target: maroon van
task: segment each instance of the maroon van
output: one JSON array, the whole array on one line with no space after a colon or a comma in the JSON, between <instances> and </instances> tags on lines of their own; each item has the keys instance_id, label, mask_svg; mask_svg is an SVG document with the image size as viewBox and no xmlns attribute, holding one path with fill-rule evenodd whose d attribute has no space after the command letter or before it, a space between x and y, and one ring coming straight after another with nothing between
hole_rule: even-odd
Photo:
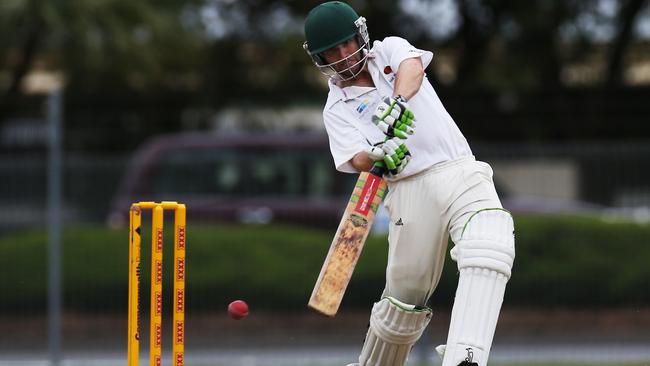
<instances>
[{"instance_id":1,"label":"maroon van","mask_svg":"<svg viewBox=\"0 0 650 366\"><path fill-rule=\"evenodd\" d=\"M144 144L135 154L128 167L111 205L108 221L111 226L124 226L128 221L128 210L132 202L172 200L185 203L188 208L188 219L196 221L216 222L270 223L277 222L332 228L336 228L357 176L336 172L328 148L327 136L322 134L272 135L241 135L223 136L207 133L184 133L158 137Z\"/></svg>"}]
</instances>

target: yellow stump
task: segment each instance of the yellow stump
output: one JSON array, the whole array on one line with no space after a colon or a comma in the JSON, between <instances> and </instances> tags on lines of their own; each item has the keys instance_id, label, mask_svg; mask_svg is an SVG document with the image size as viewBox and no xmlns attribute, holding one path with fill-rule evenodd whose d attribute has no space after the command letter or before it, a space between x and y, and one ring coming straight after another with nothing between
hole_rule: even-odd
<instances>
[{"instance_id":1,"label":"yellow stump","mask_svg":"<svg viewBox=\"0 0 650 366\"><path fill-rule=\"evenodd\" d=\"M173 317L174 331L173 354L173 366L184 366L184 347L185 321L184 317L185 313L185 270L186 256L185 252L186 236L186 210L185 205L181 204L175 208L174 263L174 307Z\"/></svg>"},{"instance_id":2,"label":"yellow stump","mask_svg":"<svg viewBox=\"0 0 650 366\"><path fill-rule=\"evenodd\" d=\"M150 306L150 366L161 366L162 348L162 282L163 270L162 266L163 256L163 223L164 219L162 206L156 205L153 209L152 215L151 252L151 295Z\"/></svg>"},{"instance_id":3,"label":"yellow stump","mask_svg":"<svg viewBox=\"0 0 650 366\"><path fill-rule=\"evenodd\" d=\"M129 282L128 311L128 366L137 366L139 362L140 319L139 321L140 307L139 290L140 286L141 236L140 237L141 217L141 209L134 205L130 210L129 253Z\"/></svg>"},{"instance_id":4,"label":"yellow stump","mask_svg":"<svg viewBox=\"0 0 650 366\"><path fill-rule=\"evenodd\" d=\"M174 329L173 350L173 366L180 366L184 365L184 340L185 278L186 210L185 205L172 202L165 201L160 203L150 202L141 202L133 204L130 211L129 258L130 263L129 270L128 349L128 366L137 366L139 362L140 316L140 301L139 297L141 256L141 231L142 209L152 209L151 266L151 278L150 335L150 366L158 366L162 364L162 301L164 216L164 209L175 210L174 241L174 299L173 322Z\"/></svg>"}]
</instances>

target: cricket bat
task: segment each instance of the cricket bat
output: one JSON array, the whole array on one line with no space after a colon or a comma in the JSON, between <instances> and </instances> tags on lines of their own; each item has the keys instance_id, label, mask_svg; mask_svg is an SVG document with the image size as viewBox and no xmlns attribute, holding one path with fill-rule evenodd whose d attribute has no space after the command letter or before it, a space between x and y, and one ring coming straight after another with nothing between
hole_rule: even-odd
<instances>
[{"instance_id":1,"label":"cricket bat","mask_svg":"<svg viewBox=\"0 0 650 366\"><path fill-rule=\"evenodd\" d=\"M325 315L332 317L336 315L341 302L372 225L377 210L383 199L386 192L386 183L382 178L382 168L376 166L369 172L364 172L360 174L334 238L317 280L308 304L309 307Z\"/></svg>"}]
</instances>

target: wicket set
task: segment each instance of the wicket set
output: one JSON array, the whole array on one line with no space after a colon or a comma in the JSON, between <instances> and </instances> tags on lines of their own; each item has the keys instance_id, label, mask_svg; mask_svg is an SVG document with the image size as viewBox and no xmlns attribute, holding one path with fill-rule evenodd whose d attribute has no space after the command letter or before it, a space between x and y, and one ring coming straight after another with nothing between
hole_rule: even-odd
<instances>
[{"instance_id":1,"label":"wicket set","mask_svg":"<svg viewBox=\"0 0 650 366\"><path fill-rule=\"evenodd\" d=\"M175 202L164 201L159 203L153 202L140 202L132 204L130 211L129 254L128 336L128 366L138 366L139 362L140 326L140 288L141 266L141 233L142 211L148 209L152 210L151 277L150 337L150 366L158 366L162 364L162 300L163 262L164 210L173 210L175 215L174 220L174 283L173 287L174 299L173 324L174 331L173 344L173 366L180 366L184 365L185 303L186 233L186 205Z\"/></svg>"}]
</instances>

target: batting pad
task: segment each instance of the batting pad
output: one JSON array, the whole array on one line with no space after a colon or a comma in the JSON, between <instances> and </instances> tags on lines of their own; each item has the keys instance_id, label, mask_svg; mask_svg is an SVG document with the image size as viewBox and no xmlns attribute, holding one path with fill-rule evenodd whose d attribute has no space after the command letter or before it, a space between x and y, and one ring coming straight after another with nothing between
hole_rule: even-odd
<instances>
[{"instance_id":1,"label":"batting pad","mask_svg":"<svg viewBox=\"0 0 650 366\"><path fill-rule=\"evenodd\" d=\"M510 277L515 254L514 245L514 224L511 216L507 211L500 209L489 209L478 212L471 217L465 227L459 241L451 252L452 258L457 261L460 274L454 305L452 311L449 333L446 347L437 347L439 353L444 353L442 366L456 366L464 361L482 366L486 366L507 282Z\"/></svg>"},{"instance_id":2,"label":"batting pad","mask_svg":"<svg viewBox=\"0 0 650 366\"><path fill-rule=\"evenodd\" d=\"M418 307L404 303L392 297L386 297L373 305L370 321L370 325L359 360L359 366L405 366L411 348L420 337L431 319L432 309Z\"/></svg>"}]
</instances>

